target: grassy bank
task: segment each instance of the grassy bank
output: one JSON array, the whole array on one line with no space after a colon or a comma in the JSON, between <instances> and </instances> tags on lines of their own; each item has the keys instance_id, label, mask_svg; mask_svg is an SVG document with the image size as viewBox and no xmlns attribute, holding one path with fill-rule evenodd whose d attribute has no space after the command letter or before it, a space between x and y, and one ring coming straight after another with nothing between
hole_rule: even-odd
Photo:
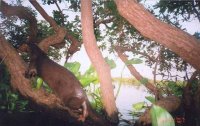
<instances>
[{"instance_id":1,"label":"grassy bank","mask_svg":"<svg viewBox=\"0 0 200 126\"><path fill-rule=\"evenodd\" d=\"M134 78L126 78L114 77L116 78L112 78L112 81L115 83L120 83L130 85L139 85L142 83L140 82Z\"/></svg>"}]
</instances>

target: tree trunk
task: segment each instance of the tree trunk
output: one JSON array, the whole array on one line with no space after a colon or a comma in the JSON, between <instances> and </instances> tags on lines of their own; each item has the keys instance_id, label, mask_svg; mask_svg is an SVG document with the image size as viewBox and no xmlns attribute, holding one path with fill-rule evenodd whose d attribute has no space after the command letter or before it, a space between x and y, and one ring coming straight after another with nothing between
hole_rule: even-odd
<instances>
[{"instance_id":1,"label":"tree trunk","mask_svg":"<svg viewBox=\"0 0 200 126\"><path fill-rule=\"evenodd\" d=\"M191 64L196 69L200 70L200 44L196 38L181 30L170 25L160 21L157 19L141 5L135 0L116 0L115 2L117 6L117 8L121 16L122 16L140 32L143 36L155 41L161 44L170 49L177 54L187 62Z\"/></svg>"},{"instance_id":2,"label":"tree trunk","mask_svg":"<svg viewBox=\"0 0 200 126\"><path fill-rule=\"evenodd\" d=\"M83 43L86 49L86 51L89 57L97 72L100 82L101 85L100 86L102 98L103 103L106 111L112 122L118 122L118 116L117 107L116 109L114 94L113 89L111 76L110 69L108 65L105 61L97 45L96 40L94 33L93 25L92 6L92 1L90 0L81 0L81 19L82 29L83 39Z\"/></svg>"}]
</instances>

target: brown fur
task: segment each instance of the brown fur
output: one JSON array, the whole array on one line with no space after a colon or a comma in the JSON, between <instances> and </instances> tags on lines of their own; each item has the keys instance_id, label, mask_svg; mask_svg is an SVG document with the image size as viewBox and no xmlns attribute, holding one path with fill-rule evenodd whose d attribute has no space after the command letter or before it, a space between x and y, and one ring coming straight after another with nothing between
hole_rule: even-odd
<instances>
[{"instance_id":1,"label":"brown fur","mask_svg":"<svg viewBox=\"0 0 200 126\"><path fill-rule=\"evenodd\" d=\"M98 115L97 115L95 111L93 111L90 105L86 95L80 83L77 79L70 71L54 62L55 61L50 60L43 51L34 44L29 44L31 54L30 58L31 56L29 67L27 72L29 77L35 76L36 74L42 78L52 89L57 96L60 97L64 104L75 112L80 113L81 109L81 113L78 120L84 121L87 117L89 113L89 115L91 119L103 126L108 121L106 121Z\"/></svg>"}]
</instances>

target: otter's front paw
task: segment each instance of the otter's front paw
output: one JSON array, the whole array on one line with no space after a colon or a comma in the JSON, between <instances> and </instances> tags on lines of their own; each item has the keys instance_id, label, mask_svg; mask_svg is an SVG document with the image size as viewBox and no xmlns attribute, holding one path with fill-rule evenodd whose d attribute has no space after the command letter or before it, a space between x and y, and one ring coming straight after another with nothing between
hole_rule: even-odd
<instances>
[{"instance_id":1,"label":"otter's front paw","mask_svg":"<svg viewBox=\"0 0 200 126\"><path fill-rule=\"evenodd\" d=\"M25 77L27 78L31 78L36 76L37 74L37 70L35 69L31 69L25 72Z\"/></svg>"}]
</instances>

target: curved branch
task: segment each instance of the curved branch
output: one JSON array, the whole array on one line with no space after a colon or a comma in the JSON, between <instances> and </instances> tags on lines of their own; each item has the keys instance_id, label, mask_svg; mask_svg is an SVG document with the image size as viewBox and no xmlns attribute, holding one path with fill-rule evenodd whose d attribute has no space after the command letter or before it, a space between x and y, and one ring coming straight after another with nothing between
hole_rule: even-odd
<instances>
[{"instance_id":1,"label":"curved branch","mask_svg":"<svg viewBox=\"0 0 200 126\"><path fill-rule=\"evenodd\" d=\"M44 51L47 52L49 46L52 45L59 44L63 42L66 32L67 31L63 28L58 26L56 22L52 19L54 18L51 18L39 4L36 0L29 0L29 1L36 9L43 17L48 23L49 21L50 26L54 29L56 33L53 35L46 38L39 43L40 48Z\"/></svg>"},{"instance_id":2,"label":"curved branch","mask_svg":"<svg viewBox=\"0 0 200 126\"><path fill-rule=\"evenodd\" d=\"M46 51L47 50L49 45L53 45L54 46L56 44L62 43L64 38L65 37L72 42L72 43L69 49L68 48L67 56L66 60L77 51L80 50L80 47L82 43L77 40L76 38L69 34L69 32L65 29L61 27L59 27L55 21L51 18L39 4L36 0L29 0L29 1L43 17L46 21L50 23L51 27L52 26L56 33L55 34L55 35L49 37L43 40L39 46L43 48L42 49Z\"/></svg>"}]
</instances>

